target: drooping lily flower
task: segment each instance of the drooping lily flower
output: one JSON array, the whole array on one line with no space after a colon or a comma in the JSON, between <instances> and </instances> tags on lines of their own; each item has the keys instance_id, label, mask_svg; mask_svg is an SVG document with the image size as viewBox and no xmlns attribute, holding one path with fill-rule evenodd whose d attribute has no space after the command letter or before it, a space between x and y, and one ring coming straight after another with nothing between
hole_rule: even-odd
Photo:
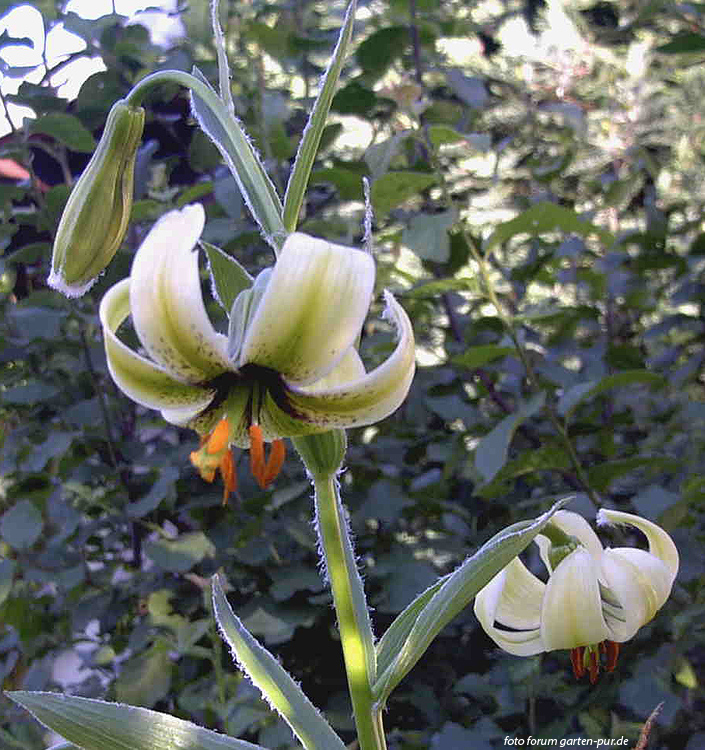
<instances>
[{"instance_id":1,"label":"drooping lily flower","mask_svg":"<svg viewBox=\"0 0 705 750\"><path fill-rule=\"evenodd\" d=\"M205 479L212 480L217 469L221 470L228 492L235 485L230 445L251 449L252 472L263 486L273 479L285 458L280 439L375 423L395 411L406 397L415 369L414 337L409 318L390 293L385 292L386 314L396 328L398 341L389 358L367 374L355 346L370 305L375 279L374 261L368 253L298 233L289 235L273 268L264 270L249 288L239 294L231 310L228 337L215 331L203 304L196 246L205 223L203 208L198 204L167 213L155 224L136 253L130 277L112 286L99 305L109 370L116 384L135 402L160 411L167 421L195 429L202 437L202 447L191 458ZM128 316L147 356L137 352L118 338L117 330ZM263 442L274 443L266 462Z\"/></svg>"},{"instance_id":2,"label":"drooping lily flower","mask_svg":"<svg viewBox=\"0 0 705 750\"><path fill-rule=\"evenodd\" d=\"M597 515L597 525L624 524L638 528L646 537L650 551L633 548L603 548L599 539L581 515L567 511L558 511L551 521L568 544L560 547L544 535L536 537L542 559L550 574L546 584L529 571L519 558L515 558L480 591L475 600L475 612L485 632L504 650L516 655L527 656L557 649L570 649L575 676L580 678L587 670L593 683L597 680L601 652L606 654L606 670L611 671L616 663L620 644L632 638L639 628L650 621L668 598L679 567L679 554L669 535L654 523L633 514L603 509Z\"/></svg>"}]
</instances>

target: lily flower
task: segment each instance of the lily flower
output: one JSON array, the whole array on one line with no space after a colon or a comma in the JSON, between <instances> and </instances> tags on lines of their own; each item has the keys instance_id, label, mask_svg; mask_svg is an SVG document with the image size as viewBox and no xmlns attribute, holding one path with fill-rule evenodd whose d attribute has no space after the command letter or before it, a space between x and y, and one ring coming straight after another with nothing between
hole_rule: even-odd
<instances>
[{"instance_id":1,"label":"lily flower","mask_svg":"<svg viewBox=\"0 0 705 750\"><path fill-rule=\"evenodd\" d=\"M504 650L519 656L527 656L557 649L570 649L574 673L579 678L588 670L592 684L596 681L600 665L600 654L605 653L607 672L615 668L620 643L630 640L642 626L650 621L669 597L679 566L678 552L669 535L654 523L633 514L603 509L597 514L597 525L622 524L637 528L646 535L649 551L621 547L604 549L597 535L580 515L567 511L558 511L551 521L567 544L556 544L549 539L550 533L536 537L541 557L549 572L548 582L544 583L526 568L520 558L515 558L477 594L474 607L476 615L486 633Z\"/></svg>"},{"instance_id":2,"label":"lily flower","mask_svg":"<svg viewBox=\"0 0 705 750\"><path fill-rule=\"evenodd\" d=\"M202 295L196 246L205 224L204 208L199 203L165 214L152 228L135 255L130 277L114 285L104 296L100 308L108 366L115 383L135 402L160 411L167 422L192 427L202 436L201 450L192 453L192 462L209 482L219 468L226 484L226 498L235 481L230 447L251 448L251 465L256 478L264 486L273 480L285 459L280 439L375 423L397 410L408 392L415 369L414 337L409 318L390 293L385 291L386 317L393 323L399 340L389 358L367 374L355 346L372 299L375 274L373 258L366 252L294 232L286 240L274 267L261 272L250 288L239 293L231 310L228 337L216 331L207 315ZM145 353L133 350L116 335L119 327L128 316ZM268 460L264 456L264 442L273 443Z\"/></svg>"}]
</instances>

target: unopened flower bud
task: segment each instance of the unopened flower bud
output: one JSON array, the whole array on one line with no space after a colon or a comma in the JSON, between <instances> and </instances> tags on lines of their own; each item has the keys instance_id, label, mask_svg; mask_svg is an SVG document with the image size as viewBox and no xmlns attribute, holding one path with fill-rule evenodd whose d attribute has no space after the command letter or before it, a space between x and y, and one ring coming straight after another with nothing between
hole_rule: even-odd
<instances>
[{"instance_id":1,"label":"unopened flower bud","mask_svg":"<svg viewBox=\"0 0 705 750\"><path fill-rule=\"evenodd\" d=\"M109 114L101 140L87 167L72 190L61 218L53 247L52 267L48 284L69 297L79 297L89 289L117 251L127 230L132 203L135 159L144 128L145 113L143 108L130 105L123 99L114 104Z\"/></svg>"}]
</instances>

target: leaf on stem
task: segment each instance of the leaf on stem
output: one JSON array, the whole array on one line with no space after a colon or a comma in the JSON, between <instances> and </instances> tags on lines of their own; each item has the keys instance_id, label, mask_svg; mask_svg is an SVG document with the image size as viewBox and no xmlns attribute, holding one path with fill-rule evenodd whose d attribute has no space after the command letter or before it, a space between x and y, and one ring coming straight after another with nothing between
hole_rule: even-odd
<instances>
[{"instance_id":1,"label":"leaf on stem","mask_svg":"<svg viewBox=\"0 0 705 750\"><path fill-rule=\"evenodd\" d=\"M307 750L345 750L345 746L321 714L311 703L300 688L272 655L258 643L231 609L217 575L212 578L213 608L221 635L230 647L234 659L240 668L245 672L267 701L285 720Z\"/></svg>"},{"instance_id":2,"label":"leaf on stem","mask_svg":"<svg viewBox=\"0 0 705 750\"><path fill-rule=\"evenodd\" d=\"M533 521L523 521L512 525L494 536L452 573L441 579L417 597L395 620L378 643L378 678L373 689L376 702L381 706L385 703L394 688L418 661L436 636L457 614L465 608L485 585L516 556L521 553L550 520L551 516L571 499L565 498L557 503L548 511Z\"/></svg>"},{"instance_id":3,"label":"leaf on stem","mask_svg":"<svg viewBox=\"0 0 705 750\"><path fill-rule=\"evenodd\" d=\"M216 246L203 240L199 243L205 252L208 260L208 268L214 297L228 314L229 314L239 293L253 284L253 278L241 264L233 257L229 255Z\"/></svg>"},{"instance_id":4,"label":"leaf on stem","mask_svg":"<svg viewBox=\"0 0 705 750\"><path fill-rule=\"evenodd\" d=\"M55 693L15 691L6 693L9 697L32 713L41 723L84 750L267 750L261 746L226 736L169 715L138 707Z\"/></svg>"},{"instance_id":5,"label":"leaf on stem","mask_svg":"<svg viewBox=\"0 0 705 750\"><path fill-rule=\"evenodd\" d=\"M331 61L324 76L322 86L302 135L294 164L287 186L284 200L283 221L286 231L293 232L296 228L299 214L313 165L331 105L332 100L346 56L351 37L356 7L356 0L352 0L348 8Z\"/></svg>"},{"instance_id":6,"label":"leaf on stem","mask_svg":"<svg viewBox=\"0 0 705 750\"><path fill-rule=\"evenodd\" d=\"M535 414L543 407L546 395L542 392L535 395L515 412L506 416L486 435L479 442L475 451L475 466L486 482L491 482L507 461L509 446L516 431L523 422Z\"/></svg>"},{"instance_id":7,"label":"leaf on stem","mask_svg":"<svg viewBox=\"0 0 705 750\"><path fill-rule=\"evenodd\" d=\"M210 137L220 152L237 182L245 202L262 231L264 238L277 252L286 234L282 220L282 205L275 188L265 170L259 157L238 120L228 112L226 106L213 90L204 75L195 67L192 74L205 85L212 94L207 102L191 88L191 100L193 113L203 131Z\"/></svg>"}]
</instances>

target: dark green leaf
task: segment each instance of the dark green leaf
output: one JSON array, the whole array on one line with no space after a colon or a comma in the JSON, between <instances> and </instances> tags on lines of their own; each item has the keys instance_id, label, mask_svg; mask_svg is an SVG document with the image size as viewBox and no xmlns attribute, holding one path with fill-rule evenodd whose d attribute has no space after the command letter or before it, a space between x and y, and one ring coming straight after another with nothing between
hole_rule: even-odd
<instances>
[{"instance_id":1,"label":"dark green leaf","mask_svg":"<svg viewBox=\"0 0 705 750\"><path fill-rule=\"evenodd\" d=\"M38 540L43 528L43 522L42 515L33 503L28 500L20 500L0 517L0 534L6 543L15 549L22 550L30 547Z\"/></svg>"},{"instance_id":2,"label":"dark green leaf","mask_svg":"<svg viewBox=\"0 0 705 750\"><path fill-rule=\"evenodd\" d=\"M570 209L553 203L543 202L534 205L529 209L512 220L499 224L488 240L485 247L489 250L518 235L527 234L534 236L550 232L573 233L583 236L596 236L605 246L610 247L614 244L614 238L610 232L590 222L580 218L577 213Z\"/></svg>"},{"instance_id":3,"label":"dark green leaf","mask_svg":"<svg viewBox=\"0 0 705 750\"><path fill-rule=\"evenodd\" d=\"M33 122L31 128L32 132L44 134L50 136L71 150L79 152L92 152L96 147L96 143L91 133L86 129L78 118L69 114L56 112L44 115Z\"/></svg>"},{"instance_id":4,"label":"dark green leaf","mask_svg":"<svg viewBox=\"0 0 705 750\"><path fill-rule=\"evenodd\" d=\"M405 26L393 26L379 29L373 33L359 45L356 54L358 62L365 73L375 79L383 75L395 59L403 54L406 46L411 42L409 28Z\"/></svg>"},{"instance_id":5,"label":"dark green leaf","mask_svg":"<svg viewBox=\"0 0 705 750\"><path fill-rule=\"evenodd\" d=\"M206 537L204 532L186 532L174 540L161 538L148 541L145 545L145 552L159 567L170 572L179 573L184 573L188 571L205 557L214 555L215 549L211 541Z\"/></svg>"},{"instance_id":6,"label":"dark green leaf","mask_svg":"<svg viewBox=\"0 0 705 750\"><path fill-rule=\"evenodd\" d=\"M379 219L385 218L390 211L412 197L417 195L435 183L435 177L429 174L414 172L388 172L372 182L371 193L371 199L374 210Z\"/></svg>"},{"instance_id":7,"label":"dark green leaf","mask_svg":"<svg viewBox=\"0 0 705 750\"><path fill-rule=\"evenodd\" d=\"M485 482L490 482L505 464L510 444L516 430L524 421L534 415L543 407L545 400L545 393L539 393L519 408L516 412L505 417L486 435L479 442L475 450L475 467L482 476Z\"/></svg>"}]
</instances>

